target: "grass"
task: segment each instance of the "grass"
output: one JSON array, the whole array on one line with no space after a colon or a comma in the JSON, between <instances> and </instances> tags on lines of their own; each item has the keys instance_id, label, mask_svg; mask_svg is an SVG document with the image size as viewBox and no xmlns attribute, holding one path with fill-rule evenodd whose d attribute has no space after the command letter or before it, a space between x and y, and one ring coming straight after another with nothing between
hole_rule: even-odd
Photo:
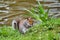
<instances>
[{"instance_id":1,"label":"grass","mask_svg":"<svg viewBox=\"0 0 60 40\"><path fill-rule=\"evenodd\" d=\"M26 11L28 11L31 15L31 16L37 20L41 21L39 22L44 22L48 20L48 16L49 8L48 8L47 12L45 12L43 7L38 0L38 8L31 7L33 8L30 10L26 9Z\"/></svg>"},{"instance_id":2,"label":"grass","mask_svg":"<svg viewBox=\"0 0 60 40\"><path fill-rule=\"evenodd\" d=\"M12 29L11 26L8 26L8 27L4 25L5 26L0 27L0 40L60 40L60 26L57 26L60 25L59 20L60 22L60 18L56 19L53 19L48 22L51 22L56 24L53 24L53 26L49 27L50 25L48 23L46 27L46 24L41 25L43 24L40 25L40 26L36 24L36 25L30 28L29 31L28 30L26 34L21 34L19 31L15 30ZM54 20L55 20L55 21L54 22ZM56 23L55 22L56 20ZM59 24L57 24L57 23L58 23Z\"/></svg>"}]
</instances>

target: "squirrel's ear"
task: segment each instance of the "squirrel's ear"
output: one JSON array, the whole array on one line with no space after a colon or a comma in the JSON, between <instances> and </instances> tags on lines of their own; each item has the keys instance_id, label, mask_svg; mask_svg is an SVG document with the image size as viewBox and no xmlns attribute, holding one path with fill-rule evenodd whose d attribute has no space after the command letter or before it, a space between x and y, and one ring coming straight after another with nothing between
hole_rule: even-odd
<instances>
[{"instance_id":1,"label":"squirrel's ear","mask_svg":"<svg viewBox=\"0 0 60 40\"><path fill-rule=\"evenodd\" d=\"M27 20L33 19L31 17L27 17Z\"/></svg>"},{"instance_id":2,"label":"squirrel's ear","mask_svg":"<svg viewBox=\"0 0 60 40\"><path fill-rule=\"evenodd\" d=\"M28 16L26 19L29 20Z\"/></svg>"}]
</instances>

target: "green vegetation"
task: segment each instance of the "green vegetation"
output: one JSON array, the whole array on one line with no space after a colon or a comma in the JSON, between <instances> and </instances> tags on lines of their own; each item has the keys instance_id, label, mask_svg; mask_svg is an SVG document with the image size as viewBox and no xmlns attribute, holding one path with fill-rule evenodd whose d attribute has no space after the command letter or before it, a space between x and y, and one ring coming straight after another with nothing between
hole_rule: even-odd
<instances>
[{"instance_id":1,"label":"green vegetation","mask_svg":"<svg viewBox=\"0 0 60 40\"><path fill-rule=\"evenodd\" d=\"M37 20L41 21L39 22L44 22L48 20L48 16L49 8L46 13L43 8L43 7L40 3L39 1L38 3L38 8L34 8L34 7L30 10L26 9L32 16L33 17Z\"/></svg>"},{"instance_id":2,"label":"green vegetation","mask_svg":"<svg viewBox=\"0 0 60 40\"><path fill-rule=\"evenodd\" d=\"M50 18L48 17L48 13L49 9L47 12L44 12L44 10L41 4L38 2L38 6L39 4L38 8L32 8L32 10L26 10L31 13L32 17L41 22L40 24L37 24L32 27L28 30L26 34L22 34L18 32L20 31L15 30L15 32L11 27L3 26L0 28L0 40L60 40L60 18ZM36 9L37 9L38 10L36 10ZM37 14L36 12L37 11Z\"/></svg>"},{"instance_id":3,"label":"green vegetation","mask_svg":"<svg viewBox=\"0 0 60 40\"><path fill-rule=\"evenodd\" d=\"M60 40L60 25L59 21L60 23L60 18L56 19L54 19L49 21L47 25L46 24L40 25L41 26L35 25L35 26L30 28L29 31L28 30L26 34L22 34L18 32L20 31L15 30L15 32L10 26L6 27L8 26L2 26L0 29L0 40ZM56 23L53 25L49 25L49 22ZM54 20L55 20L55 21L54 22Z\"/></svg>"}]
</instances>

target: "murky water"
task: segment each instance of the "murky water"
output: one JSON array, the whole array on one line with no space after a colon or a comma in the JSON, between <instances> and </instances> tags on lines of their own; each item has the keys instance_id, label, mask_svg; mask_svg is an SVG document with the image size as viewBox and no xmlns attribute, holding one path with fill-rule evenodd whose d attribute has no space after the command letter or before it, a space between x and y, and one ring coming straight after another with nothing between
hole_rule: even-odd
<instances>
[{"instance_id":1,"label":"murky water","mask_svg":"<svg viewBox=\"0 0 60 40\"><path fill-rule=\"evenodd\" d=\"M23 14L30 14L24 9L29 9L29 10L33 7L38 7L37 2L38 1L42 2L40 3L44 5L45 11L46 11L48 7L50 7L49 16L58 17L60 17L60 5L59 0L44 0L46 1L38 0L0 0L0 22L1 22L5 24L9 24L10 25L11 24L11 20L15 18L20 17L22 16L23 18ZM8 21L5 20L6 18L7 20ZM0 23L0 24L1 24L2 23Z\"/></svg>"}]
</instances>

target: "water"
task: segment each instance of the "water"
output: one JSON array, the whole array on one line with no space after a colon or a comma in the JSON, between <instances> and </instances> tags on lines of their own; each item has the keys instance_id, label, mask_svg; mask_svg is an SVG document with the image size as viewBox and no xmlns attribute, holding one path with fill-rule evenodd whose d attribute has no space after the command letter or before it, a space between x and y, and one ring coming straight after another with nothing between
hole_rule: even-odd
<instances>
[{"instance_id":1,"label":"water","mask_svg":"<svg viewBox=\"0 0 60 40\"><path fill-rule=\"evenodd\" d=\"M23 17L23 14L28 14L28 12L24 9L29 9L29 10L33 7L38 7L37 2L38 1L40 1L42 5L43 3L45 10L46 11L48 7L50 7L49 16L53 15L51 16L56 17L60 17L60 8L59 10L60 6L60 3L57 3L60 1L56 0L45 0L45 2L44 2L41 0L0 0L0 20L5 21L4 19L8 19L6 22L6 24L10 25L12 20L13 19L17 17L21 17L21 14Z\"/></svg>"}]
</instances>

